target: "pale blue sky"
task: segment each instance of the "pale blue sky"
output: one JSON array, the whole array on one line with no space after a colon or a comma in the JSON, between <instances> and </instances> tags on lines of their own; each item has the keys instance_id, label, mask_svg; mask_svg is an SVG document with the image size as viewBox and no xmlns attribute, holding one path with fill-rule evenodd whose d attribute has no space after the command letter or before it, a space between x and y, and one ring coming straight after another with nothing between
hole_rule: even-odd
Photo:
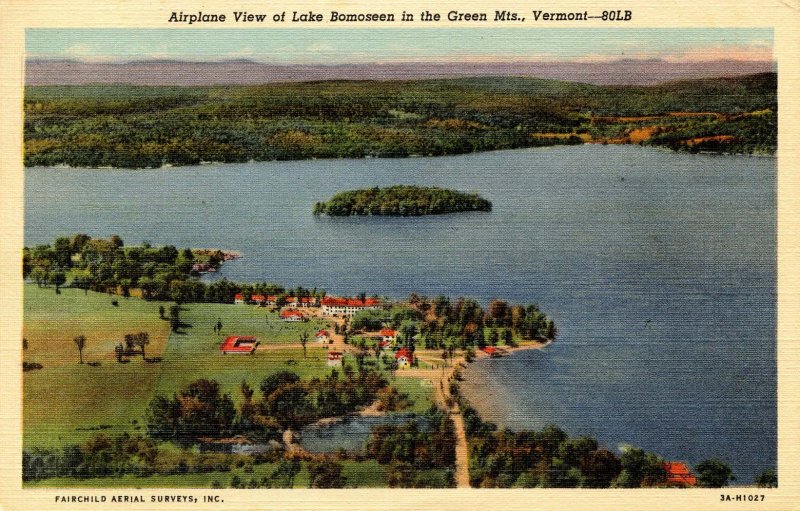
<instances>
[{"instance_id":1,"label":"pale blue sky","mask_svg":"<svg viewBox=\"0 0 800 511\"><path fill-rule=\"evenodd\" d=\"M718 58L770 60L773 34L769 28L625 29L615 28L519 28L513 29L491 28L318 28L211 29L195 28L146 29L94 29L26 29L26 49L28 58L65 58L85 60L136 60L157 58L207 61L240 58L275 64L327 64L406 61L511 60L597 60L627 58L665 58L673 60L711 60Z\"/></svg>"}]
</instances>

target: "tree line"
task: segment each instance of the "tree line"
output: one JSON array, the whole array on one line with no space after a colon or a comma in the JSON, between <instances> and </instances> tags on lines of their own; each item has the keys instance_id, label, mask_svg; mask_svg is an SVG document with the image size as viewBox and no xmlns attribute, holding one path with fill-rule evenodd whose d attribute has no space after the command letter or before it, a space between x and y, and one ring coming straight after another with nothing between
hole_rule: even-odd
<instances>
[{"instance_id":1,"label":"tree line","mask_svg":"<svg viewBox=\"0 0 800 511\"><path fill-rule=\"evenodd\" d=\"M674 111L736 114L767 109L777 111L776 74L766 73L752 76L683 81L651 86L598 86L528 78L500 77L405 81L339 81L228 87L131 87L127 86L27 87L25 91L24 156L25 166L49 166L63 164L81 167L117 167L138 168L196 164L205 161L232 162L334 158L433 156L546 145L582 143L577 135L592 129L593 116L631 116L664 115ZM742 151L758 146L773 151L778 137L775 123L764 125L762 141L743 140ZM719 133L738 129L744 138L756 134L750 129L741 130L726 116L710 121ZM541 133L561 134L565 137L540 137Z\"/></svg>"}]
</instances>

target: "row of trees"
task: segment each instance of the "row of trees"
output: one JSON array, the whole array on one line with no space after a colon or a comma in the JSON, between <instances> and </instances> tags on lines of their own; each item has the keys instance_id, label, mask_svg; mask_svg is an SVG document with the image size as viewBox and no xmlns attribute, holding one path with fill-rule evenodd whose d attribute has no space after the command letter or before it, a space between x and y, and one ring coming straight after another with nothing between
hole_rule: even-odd
<instances>
[{"instance_id":1,"label":"row of trees","mask_svg":"<svg viewBox=\"0 0 800 511\"><path fill-rule=\"evenodd\" d=\"M557 426L549 426L541 431L520 431L498 430L494 424L483 422L475 410L467 406L464 410L464 417L469 443L471 484L476 487L566 487L603 488L612 487L629 488L669 486L663 458L636 448L628 448L619 456L598 444L595 439L587 437L571 438ZM725 487L736 478L729 466L720 460L710 459L699 463L695 468L699 487ZM773 471L767 471L756 482L764 487L778 484Z\"/></svg>"},{"instance_id":2,"label":"row of trees","mask_svg":"<svg viewBox=\"0 0 800 511\"><path fill-rule=\"evenodd\" d=\"M466 193L434 187L426 187L398 185L382 189L378 187L337 193L326 202L317 202L312 210L314 215L344 216L361 215L414 216L441 214L468 211L491 211L492 203L474 193Z\"/></svg>"}]
</instances>

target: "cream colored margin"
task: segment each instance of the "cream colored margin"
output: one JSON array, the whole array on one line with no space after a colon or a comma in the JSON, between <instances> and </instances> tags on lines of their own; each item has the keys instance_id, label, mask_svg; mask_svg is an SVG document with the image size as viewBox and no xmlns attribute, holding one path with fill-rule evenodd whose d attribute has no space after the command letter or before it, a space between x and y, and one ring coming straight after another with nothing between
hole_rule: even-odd
<instances>
[{"instance_id":1,"label":"cream colored margin","mask_svg":"<svg viewBox=\"0 0 800 511\"><path fill-rule=\"evenodd\" d=\"M55 504L55 495L116 494L154 495L221 494L225 503L210 505L209 509L297 509L320 510L349 509L413 510L588 509L598 510L641 509L766 509L783 510L800 509L800 451L797 444L800 431L800 295L800 151L800 1L685 1L673 2L617 0L578 2L495 0L455 0L435 6L418 0L376 1L262 1L240 0L195 2L177 1L48 1L0 0L0 227L0 431L0 508L9 510L72 509L203 509L209 505L105 504ZM259 11L315 9L324 12L337 8L354 12L438 10L491 11L497 9L579 11L593 6L597 9L632 9L635 13L633 22L612 24L600 22L560 23L559 27L575 26L664 27L773 27L779 73L778 242L779 469L780 489L676 490L240 490L197 491L176 489L154 490L21 490L21 252L23 236L22 95L24 32L26 27L171 27L167 22L169 12L217 9ZM766 494L766 501L757 503L719 503L720 494ZM325 23L308 25L308 29L325 28ZM443 21L438 27L455 25ZM524 24L529 29L543 26Z\"/></svg>"}]
</instances>

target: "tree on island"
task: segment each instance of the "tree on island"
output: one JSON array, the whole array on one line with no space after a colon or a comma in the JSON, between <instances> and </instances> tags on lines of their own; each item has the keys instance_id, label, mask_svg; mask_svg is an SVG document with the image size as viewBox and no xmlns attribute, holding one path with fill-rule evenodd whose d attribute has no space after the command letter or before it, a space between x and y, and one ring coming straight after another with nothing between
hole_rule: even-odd
<instances>
[{"instance_id":1,"label":"tree on island","mask_svg":"<svg viewBox=\"0 0 800 511\"><path fill-rule=\"evenodd\" d=\"M728 486L730 482L736 480L736 478L730 467L725 463L718 459L709 459L701 462L695 467L697 473L698 485L702 487L719 488Z\"/></svg>"},{"instance_id":2,"label":"tree on island","mask_svg":"<svg viewBox=\"0 0 800 511\"><path fill-rule=\"evenodd\" d=\"M75 344L79 352L80 364L84 364L83 363L82 353L86 345L87 340L84 335L79 335L74 337L73 341Z\"/></svg>"}]
</instances>

